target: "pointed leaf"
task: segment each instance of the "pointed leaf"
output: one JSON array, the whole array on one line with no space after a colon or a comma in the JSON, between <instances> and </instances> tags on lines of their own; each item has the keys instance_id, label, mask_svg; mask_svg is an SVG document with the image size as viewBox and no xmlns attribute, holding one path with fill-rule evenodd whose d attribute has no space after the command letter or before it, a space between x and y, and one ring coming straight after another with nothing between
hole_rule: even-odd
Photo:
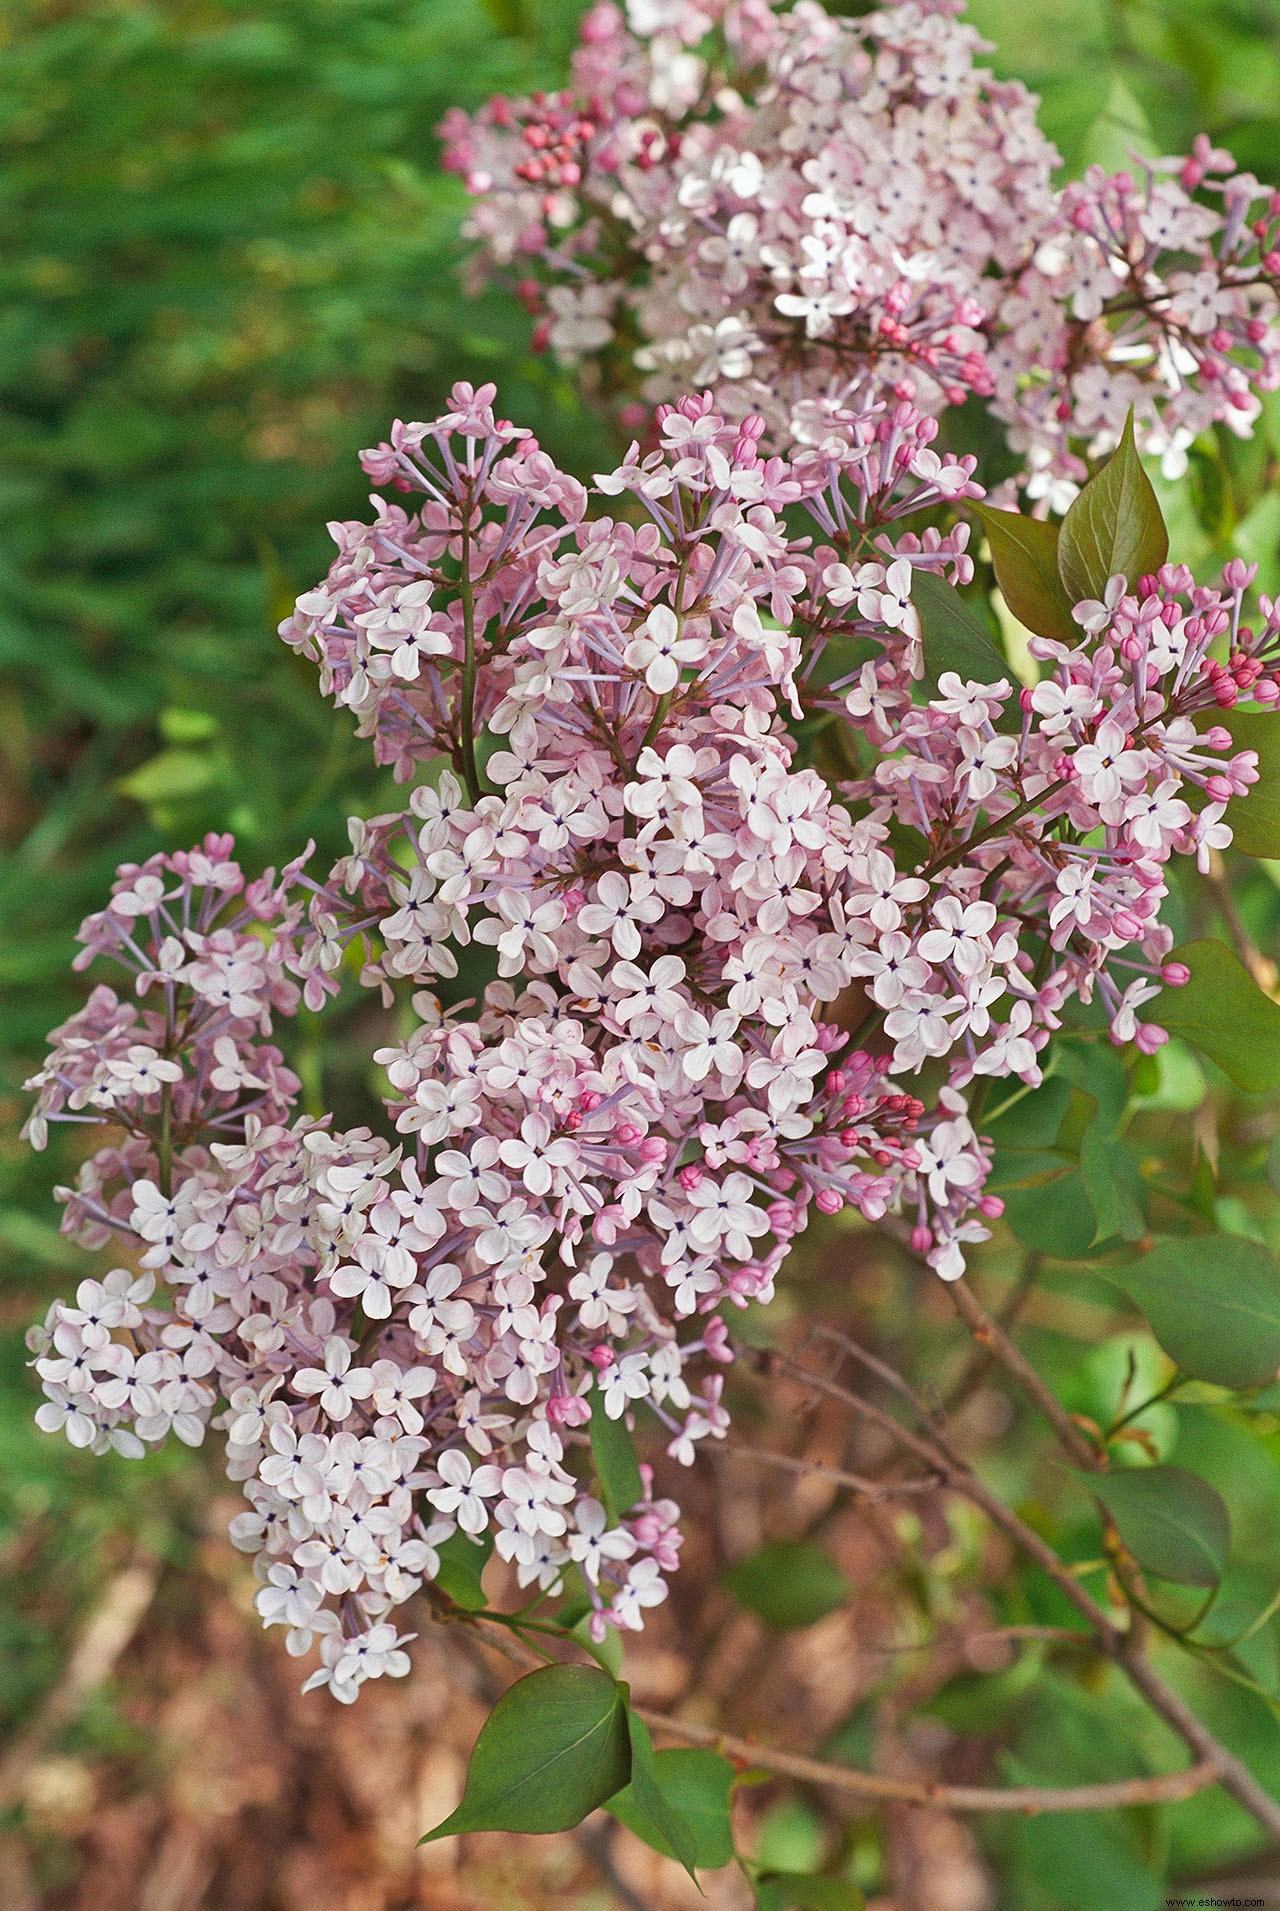
<instances>
[{"instance_id":1,"label":"pointed leaf","mask_svg":"<svg viewBox=\"0 0 1280 1911\"><path fill-rule=\"evenodd\" d=\"M628 1716L632 1760L630 1784L607 1802L607 1809L655 1850L679 1861L693 1877L695 1866L719 1867L731 1862L734 1852L728 1817L728 1793L734 1769L716 1753L679 1750L655 1755L648 1727L631 1711ZM689 1760L712 1761L710 1773L701 1765L690 1767Z\"/></svg>"},{"instance_id":2,"label":"pointed leaf","mask_svg":"<svg viewBox=\"0 0 1280 1911\"><path fill-rule=\"evenodd\" d=\"M1116 452L1079 493L1064 518L1058 544L1059 574L1071 605L1086 599L1102 599L1110 576L1123 573L1132 589L1141 574L1157 571L1168 556L1168 534L1154 491L1135 450L1132 410Z\"/></svg>"},{"instance_id":3,"label":"pointed leaf","mask_svg":"<svg viewBox=\"0 0 1280 1911\"><path fill-rule=\"evenodd\" d=\"M1280 715L1265 711L1212 710L1196 723L1200 729L1219 724L1231 732L1235 749L1257 752L1259 778L1244 794L1229 801L1223 818L1233 830L1232 847L1242 853L1257 858L1280 858Z\"/></svg>"},{"instance_id":4,"label":"pointed leaf","mask_svg":"<svg viewBox=\"0 0 1280 1911\"><path fill-rule=\"evenodd\" d=\"M1158 1465L1089 1476L1089 1485L1108 1511L1127 1549L1146 1573L1172 1582L1210 1589L1218 1587L1230 1543L1230 1522L1226 1507L1215 1489L1198 1475L1174 1465Z\"/></svg>"},{"instance_id":5,"label":"pointed leaf","mask_svg":"<svg viewBox=\"0 0 1280 1911\"><path fill-rule=\"evenodd\" d=\"M482 1584L483 1570L493 1552L493 1539L490 1533L476 1540L460 1529L436 1547L439 1563L434 1582L455 1604L469 1611L482 1611L488 1603Z\"/></svg>"},{"instance_id":6,"label":"pointed leaf","mask_svg":"<svg viewBox=\"0 0 1280 1911\"><path fill-rule=\"evenodd\" d=\"M1163 1239L1142 1260L1107 1274L1143 1310L1161 1347L1188 1375L1232 1388L1255 1387L1273 1380L1280 1369L1280 1264L1264 1245L1238 1236L1217 1234Z\"/></svg>"},{"instance_id":7,"label":"pointed leaf","mask_svg":"<svg viewBox=\"0 0 1280 1911\"><path fill-rule=\"evenodd\" d=\"M1166 987L1150 1005L1150 1019L1196 1046L1246 1092L1262 1094L1280 1088L1280 1007L1263 992L1236 955L1221 942L1209 938L1183 945L1172 958L1191 969L1191 980L1181 988Z\"/></svg>"},{"instance_id":8,"label":"pointed leaf","mask_svg":"<svg viewBox=\"0 0 1280 1911\"><path fill-rule=\"evenodd\" d=\"M1059 529L1053 523L1010 512L974 504L990 546L996 581L1011 612L1026 628L1039 635L1075 645L1082 635L1071 614L1071 605L1061 580L1058 565Z\"/></svg>"},{"instance_id":9,"label":"pointed leaf","mask_svg":"<svg viewBox=\"0 0 1280 1911\"><path fill-rule=\"evenodd\" d=\"M1009 667L985 627L955 587L932 574L917 570L913 576L911 593L921 626L926 684L935 691L940 676L946 671L955 671L963 680L988 685L1009 677Z\"/></svg>"},{"instance_id":10,"label":"pointed leaf","mask_svg":"<svg viewBox=\"0 0 1280 1911\"><path fill-rule=\"evenodd\" d=\"M770 1543L755 1553L733 1563L722 1575L723 1583L740 1604L757 1615L768 1627L779 1631L808 1627L838 1608L851 1595L848 1580L825 1551L811 1542L777 1542Z\"/></svg>"},{"instance_id":11,"label":"pointed leaf","mask_svg":"<svg viewBox=\"0 0 1280 1911\"><path fill-rule=\"evenodd\" d=\"M608 1514L615 1521L643 1498L643 1486L631 1434L624 1415L612 1420L605 1411L603 1394L598 1387L593 1387L590 1398L591 1415L590 1434L592 1457Z\"/></svg>"},{"instance_id":12,"label":"pointed leaf","mask_svg":"<svg viewBox=\"0 0 1280 1911\"><path fill-rule=\"evenodd\" d=\"M472 1831L494 1829L524 1832L551 1832L571 1829L628 1783L632 1771L624 1689L600 1668L557 1664L524 1676L502 1696L482 1728L469 1763L463 1798L454 1812L420 1842Z\"/></svg>"},{"instance_id":13,"label":"pointed leaf","mask_svg":"<svg viewBox=\"0 0 1280 1911\"><path fill-rule=\"evenodd\" d=\"M865 1901L857 1889L842 1880L827 1878L812 1874L774 1872L760 1875L756 1881L756 1911L862 1911Z\"/></svg>"},{"instance_id":14,"label":"pointed leaf","mask_svg":"<svg viewBox=\"0 0 1280 1911\"><path fill-rule=\"evenodd\" d=\"M1086 1131L1080 1147L1080 1173L1097 1223L1090 1247L1117 1236L1133 1242L1142 1238L1147 1228L1142 1179L1138 1164L1126 1142L1101 1119L1095 1119Z\"/></svg>"}]
</instances>

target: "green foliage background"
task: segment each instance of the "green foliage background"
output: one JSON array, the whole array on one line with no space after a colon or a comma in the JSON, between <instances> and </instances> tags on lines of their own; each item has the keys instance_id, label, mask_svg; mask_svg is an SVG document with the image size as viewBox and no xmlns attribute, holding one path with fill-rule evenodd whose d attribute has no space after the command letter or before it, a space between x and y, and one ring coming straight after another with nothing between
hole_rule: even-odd
<instances>
[{"instance_id":1,"label":"green foliage background","mask_svg":"<svg viewBox=\"0 0 1280 1911\"><path fill-rule=\"evenodd\" d=\"M572 0L11 0L0 21L0 850L0 1252L5 1266L0 1549L18 1595L0 1614L0 1722L20 1716L52 1679L68 1630L105 1554L132 1533L170 1557L187 1545L192 1468L182 1452L135 1467L81 1460L34 1433L20 1331L50 1293L74 1282L77 1257L59 1238L49 1190L67 1167L57 1148L34 1161L16 1140L23 1078L38 1061L45 1033L82 995L67 973L75 924L101 897L116 863L213 828L234 828L250 865L281 859L311 837L333 852L348 810L377 806L378 784L358 747L272 633L277 618L327 564L326 520L361 512L367 491L354 455L396 416L432 416L455 377L498 379L504 407L580 473L599 467L606 436L553 365L527 354L528 321L502 298L463 299L456 275L461 189L439 171L433 129L447 106L560 78L579 6ZM1203 129L1266 178L1280 153L1280 6L1262 0L972 0L971 17L999 45L995 63L1044 94L1044 122L1073 172L1094 159L1120 165L1129 145L1179 152ZM1165 1866L1207 1867L1232 1857L1243 1836L1239 1819L1212 1793L1181 1810L1172 1856L1155 1824L1051 1820L1002 1828L1000 1862L1018 1911L1143 1911L1160 1904ZM1268 585L1279 584L1280 497L1273 485L1280 412L1272 405L1254 443L1198 446L1191 483L1167 502L1175 553L1205 567L1234 549L1260 561ZM952 1695L967 1730L1004 1732L1017 1711L1009 1773L1081 1778L1126 1770L1135 1724L1121 1695L1041 1682L1035 1692ZM1196 1405L1181 1411L1177 1457L1226 1477L1257 1603L1279 1580L1280 1420ZM1071 1404L1089 1412L1124 1352L1045 1337L1036 1352ZM1277 1726L1243 1690L1207 1697L1214 1722L1280 1784ZM1239 1186L1218 1192L1240 1232L1265 1230L1266 1183L1257 1149L1241 1157ZM1277 888L1269 870L1254 867L1241 894L1247 927L1265 947L1276 930ZM311 1032L313 1078L353 1070L340 1036ZM1025 1494L1029 1483L1007 1460L1003 1491ZM79 1729L111 1735L106 1717Z\"/></svg>"}]
</instances>

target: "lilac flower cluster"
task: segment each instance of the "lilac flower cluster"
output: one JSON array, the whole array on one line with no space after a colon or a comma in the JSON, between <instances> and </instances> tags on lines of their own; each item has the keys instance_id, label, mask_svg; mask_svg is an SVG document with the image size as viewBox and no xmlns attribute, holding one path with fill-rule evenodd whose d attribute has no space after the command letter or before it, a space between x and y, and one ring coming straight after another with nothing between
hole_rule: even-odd
<instances>
[{"instance_id":1,"label":"lilac flower cluster","mask_svg":"<svg viewBox=\"0 0 1280 1911\"><path fill-rule=\"evenodd\" d=\"M351 852L318 884L297 864L247 885L224 838L126 870L82 939L134 975L133 1000L102 986L56 1035L29 1129L39 1146L49 1119L102 1123L108 1134L65 1195L68 1229L91 1248L121 1239L134 1263L56 1303L32 1343L47 1398L39 1419L81 1446L134 1454L172 1432L192 1444L217 1427L248 1504L232 1536L256 1561L259 1609L340 1699L409 1665L395 1618L456 1534L489 1535L523 1586L549 1592L580 1572L596 1629L639 1626L678 1560L678 1510L642 1468L643 1498L609 1513L593 1489L591 1426L641 1411L679 1464L727 1426L720 1394L733 1310L768 1300L789 1247L814 1208L895 1226L948 1279L1000 1210L965 1096L976 1075L1040 1080L1038 1058L1070 996L1101 999L1117 1042L1162 1040L1140 1013L1160 985L1182 980L1158 916L1168 859L1229 841L1223 808L1256 774L1224 728L1192 721L1243 696L1274 704L1280 612L1245 624L1246 567L1207 590L1178 565L1077 607L1078 643L1039 645L1046 672L1034 690L943 673L931 686L913 586L968 580L967 525L937 529L940 508L982 496L970 461L939 456L935 421L906 403L875 407L792 459L761 456L763 419L725 420L705 395L659 411L659 446L598 479L593 497L492 409L493 389L459 385L443 419L397 427L364 463L383 487L371 521L332 526L339 556L281 630L409 790L402 810L350 824ZM386 1134L297 1114L298 1083L269 1038L302 998L315 1009L354 971L401 1019L374 1059L386 1073ZM829 777L798 760L794 727L844 736L848 762ZM481 950L492 966L478 999L446 1002L443 987Z\"/></svg>"},{"instance_id":2,"label":"lilac flower cluster","mask_svg":"<svg viewBox=\"0 0 1280 1911\"><path fill-rule=\"evenodd\" d=\"M1055 190L1057 155L1038 129L1033 96L974 65L986 43L957 17L963 0L911 0L846 21L805 0L783 13L767 0L629 0L626 17L607 1L586 14L570 92L526 101L495 100L475 118L456 111L445 120L446 158L476 198L468 229L498 266L524 269L520 290L539 320L538 337L569 362L602 359L617 380L654 400L709 387L726 415L762 414L772 444L810 443L877 396L905 398L934 413L975 393L990 399L1025 460L1031 496L1065 507L1086 470L1080 459L1112 448L1133 405L1140 433L1176 476L1194 435L1216 420L1245 431L1258 409L1257 391L1280 384L1280 199L1201 140L1191 156Z\"/></svg>"}]
</instances>

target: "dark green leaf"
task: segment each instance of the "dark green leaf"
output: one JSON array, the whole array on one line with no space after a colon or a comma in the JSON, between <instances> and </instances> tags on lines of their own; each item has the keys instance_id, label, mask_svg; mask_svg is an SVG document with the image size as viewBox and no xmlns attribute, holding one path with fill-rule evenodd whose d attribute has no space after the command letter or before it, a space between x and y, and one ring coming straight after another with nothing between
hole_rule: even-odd
<instances>
[{"instance_id":1,"label":"dark green leaf","mask_svg":"<svg viewBox=\"0 0 1280 1911\"><path fill-rule=\"evenodd\" d=\"M643 1498L643 1488L632 1438L624 1417L610 1419L605 1410L603 1395L599 1387L593 1387L590 1399L591 1412L590 1435L592 1456L606 1507L612 1519L616 1520Z\"/></svg>"},{"instance_id":2,"label":"dark green leaf","mask_svg":"<svg viewBox=\"0 0 1280 1911\"><path fill-rule=\"evenodd\" d=\"M459 1529L436 1548L440 1563L434 1582L457 1605L469 1611L478 1611L485 1608L488 1602L482 1586L482 1573L493 1550L493 1537L488 1533L481 1539L475 1539Z\"/></svg>"},{"instance_id":3,"label":"dark green leaf","mask_svg":"<svg viewBox=\"0 0 1280 1911\"><path fill-rule=\"evenodd\" d=\"M1219 1234L1163 1239L1146 1257L1109 1275L1144 1312L1161 1347L1188 1375L1233 1388L1259 1386L1273 1379L1280 1368L1280 1264L1262 1244L1238 1236Z\"/></svg>"},{"instance_id":4,"label":"dark green leaf","mask_svg":"<svg viewBox=\"0 0 1280 1911\"><path fill-rule=\"evenodd\" d=\"M1233 840L1232 847L1251 857L1280 858L1280 713L1228 710L1206 712L1196 726L1202 729L1218 723L1230 731L1235 750L1254 750L1258 755L1259 779L1242 795L1227 803L1224 820L1232 826Z\"/></svg>"},{"instance_id":5,"label":"dark green leaf","mask_svg":"<svg viewBox=\"0 0 1280 1911\"><path fill-rule=\"evenodd\" d=\"M1090 1476L1089 1485L1108 1511L1124 1543L1141 1568L1156 1577L1189 1586L1217 1588L1230 1544L1230 1523L1226 1507L1215 1489L1198 1475L1174 1465L1157 1465Z\"/></svg>"},{"instance_id":6,"label":"dark green leaf","mask_svg":"<svg viewBox=\"0 0 1280 1911\"><path fill-rule=\"evenodd\" d=\"M1137 1162L1128 1144L1100 1119L1095 1119L1085 1132L1080 1149L1080 1174L1097 1223L1091 1246L1118 1236L1131 1241L1142 1239L1147 1227L1142 1181Z\"/></svg>"},{"instance_id":7,"label":"dark green leaf","mask_svg":"<svg viewBox=\"0 0 1280 1911\"><path fill-rule=\"evenodd\" d=\"M776 1872L761 1875L756 1881L756 1911L862 1911L865 1901L861 1893L845 1881L809 1874Z\"/></svg>"},{"instance_id":8,"label":"dark green leaf","mask_svg":"<svg viewBox=\"0 0 1280 1911\"><path fill-rule=\"evenodd\" d=\"M624 1688L597 1667L557 1664L524 1676L501 1697L481 1731L469 1762L464 1797L454 1812L420 1842L467 1832L492 1829L526 1832L552 1832L571 1829L628 1783L632 1771Z\"/></svg>"},{"instance_id":9,"label":"dark green leaf","mask_svg":"<svg viewBox=\"0 0 1280 1911\"><path fill-rule=\"evenodd\" d=\"M1071 616L1071 603L1063 586L1058 567L1058 527L1049 522L975 504L974 508L989 541L996 580L1011 612L1029 631L1074 645L1081 640L1081 632Z\"/></svg>"},{"instance_id":10,"label":"dark green leaf","mask_svg":"<svg viewBox=\"0 0 1280 1911\"><path fill-rule=\"evenodd\" d=\"M1080 1172L1072 1167L1056 1178L1033 1186L1010 1188L1004 1193L1005 1219L1019 1241L1035 1251L1060 1260L1075 1260L1087 1257L1097 1237L1097 1220Z\"/></svg>"},{"instance_id":11,"label":"dark green leaf","mask_svg":"<svg viewBox=\"0 0 1280 1911\"><path fill-rule=\"evenodd\" d=\"M787 1630L808 1627L842 1605L850 1595L850 1586L841 1571L822 1548L811 1542L778 1542L768 1544L757 1552L735 1562L723 1573L723 1583L743 1607L755 1613L773 1630Z\"/></svg>"},{"instance_id":12,"label":"dark green leaf","mask_svg":"<svg viewBox=\"0 0 1280 1911\"><path fill-rule=\"evenodd\" d=\"M678 1748L661 1751L653 1757L653 1777L658 1789L679 1814L692 1835L694 1865L706 1869L720 1869L734 1860L734 1847L730 1810L730 1796L735 1774L732 1765L721 1754L701 1748ZM633 1740L633 1782L608 1803L608 1809L647 1843L667 1857L679 1856L653 1817L641 1808L635 1780L635 1757Z\"/></svg>"},{"instance_id":13,"label":"dark green leaf","mask_svg":"<svg viewBox=\"0 0 1280 1911\"><path fill-rule=\"evenodd\" d=\"M692 1876L696 1865L714 1869L729 1863L734 1855L728 1808L729 1789L734 1773L727 1760L712 1752L682 1749L655 1755L647 1726L631 1711L628 1715L632 1760L630 1784L608 1802L608 1809L651 1847L679 1861Z\"/></svg>"},{"instance_id":14,"label":"dark green leaf","mask_svg":"<svg viewBox=\"0 0 1280 1911\"><path fill-rule=\"evenodd\" d=\"M1268 1093L1280 1087L1280 1007L1266 996L1234 953L1218 940L1206 939L1183 945L1173 958L1191 968L1191 979L1183 988L1166 987L1150 1006L1151 1019L1199 1048L1240 1087L1250 1093Z\"/></svg>"},{"instance_id":15,"label":"dark green leaf","mask_svg":"<svg viewBox=\"0 0 1280 1911\"><path fill-rule=\"evenodd\" d=\"M974 611L953 586L927 572L915 571L910 592L920 620L926 684L934 691L943 672L954 671L964 680L988 685L1009 677L1009 667Z\"/></svg>"},{"instance_id":16,"label":"dark green leaf","mask_svg":"<svg viewBox=\"0 0 1280 1911\"><path fill-rule=\"evenodd\" d=\"M1168 535L1152 485L1143 469L1135 447L1131 411L1117 451L1082 489L1064 517L1058 547L1059 573L1068 600L1072 605L1086 599L1101 600L1110 576L1123 573L1131 589L1142 574L1156 572L1168 557Z\"/></svg>"}]
</instances>

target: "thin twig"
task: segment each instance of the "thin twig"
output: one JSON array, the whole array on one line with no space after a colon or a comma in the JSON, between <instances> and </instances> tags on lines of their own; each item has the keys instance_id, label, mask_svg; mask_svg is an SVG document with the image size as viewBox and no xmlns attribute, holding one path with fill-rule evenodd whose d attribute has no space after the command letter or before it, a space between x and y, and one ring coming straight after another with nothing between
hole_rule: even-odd
<instances>
[{"instance_id":1,"label":"thin twig","mask_svg":"<svg viewBox=\"0 0 1280 1911\"><path fill-rule=\"evenodd\" d=\"M1251 937L1242 917L1226 877L1223 861L1220 852L1210 849L1207 868L1203 878L1223 919L1237 955L1263 991L1269 994L1275 989L1277 981L1276 964L1263 954Z\"/></svg>"},{"instance_id":2,"label":"thin twig","mask_svg":"<svg viewBox=\"0 0 1280 1911\"><path fill-rule=\"evenodd\" d=\"M980 1344L973 1352L944 1400L944 1413L947 1418L959 1412L981 1384L995 1362L995 1355L990 1346ZM1035 1286L1043 1260L1042 1256L1034 1251L1027 1251L1018 1278L996 1317L999 1325L1008 1334Z\"/></svg>"},{"instance_id":3,"label":"thin twig","mask_svg":"<svg viewBox=\"0 0 1280 1911\"><path fill-rule=\"evenodd\" d=\"M928 1440L841 1384L817 1374L775 1351L763 1356L767 1367L785 1372L807 1388L842 1402L893 1438L926 1465L943 1473L948 1485L981 1508L1005 1536L1040 1567L1082 1615L1106 1656L1119 1668L1153 1708L1179 1734L1200 1763L1212 1764L1222 1785L1274 1839L1280 1840L1280 1806L1259 1784L1243 1762L1230 1753L1135 1648L1135 1642L1101 1608L1044 1539L992 1494L936 1431ZM916 1411L928 1417L922 1402L916 1401Z\"/></svg>"},{"instance_id":4,"label":"thin twig","mask_svg":"<svg viewBox=\"0 0 1280 1911\"><path fill-rule=\"evenodd\" d=\"M733 1455L793 1474L821 1479L847 1488L860 1497L873 1500L898 1496L908 1496L935 1491L942 1483L940 1476L934 1475L897 1481L877 1481L827 1464L756 1448L729 1436L724 1443L725 1449Z\"/></svg>"},{"instance_id":5,"label":"thin twig","mask_svg":"<svg viewBox=\"0 0 1280 1911\"><path fill-rule=\"evenodd\" d=\"M1061 1443L1078 1465L1090 1470L1100 1470L1104 1464L1103 1457L1071 1418L1031 1364L995 1320L985 1310L962 1277L946 1284L949 1296L980 1347L1009 1374L1041 1415L1053 1428Z\"/></svg>"},{"instance_id":6,"label":"thin twig","mask_svg":"<svg viewBox=\"0 0 1280 1911\"><path fill-rule=\"evenodd\" d=\"M1011 1812L1030 1815L1051 1811L1088 1811L1183 1800L1207 1788L1222 1777L1217 1764L1206 1758L1177 1773L1074 1787L981 1787L893 1777L790 1752L645 1706L635 1706L635 1713L654 1731L688 1745L716 1750L746 1769L761 1770L858 1797L955 1812ZM478 1615L458 1615L457 1619L476 1631L486 1644L523 1670L538 1670L545 1662Z\"/></svg>"}]
</instances>

